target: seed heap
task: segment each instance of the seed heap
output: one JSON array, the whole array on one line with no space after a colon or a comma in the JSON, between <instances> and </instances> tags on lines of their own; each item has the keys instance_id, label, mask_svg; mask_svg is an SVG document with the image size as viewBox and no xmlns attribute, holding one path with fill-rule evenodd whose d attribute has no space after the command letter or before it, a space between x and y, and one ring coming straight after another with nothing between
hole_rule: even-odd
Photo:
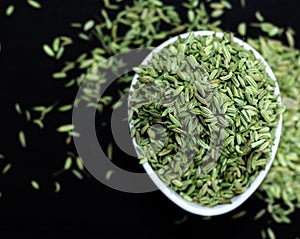
<instances>
[{"instance_id":1,"label":"seed heap","mask_svg":"<svg viewBox=\"0 0 300 239\"><path fill-rule=\"evenodd\" d=\"M202 205L213 206L217 204L230 203L230 199L246 190L270 159L276 128L282 109L274 93L275 87L275 81L269 77L265 70L265 66L253 53L234 42L232 34L225 34L221 39L213 35L202 37L195 37L193 32L186 38L181 38L158 53L155 53L149 63L136 69L139 75L130 103L132 112L130 119L132 126L131 133L135 138L141 152L140 158L142 162L148 161L162 179L184 198L189 201L193 201Z\"/></svg>"}]
</instances>

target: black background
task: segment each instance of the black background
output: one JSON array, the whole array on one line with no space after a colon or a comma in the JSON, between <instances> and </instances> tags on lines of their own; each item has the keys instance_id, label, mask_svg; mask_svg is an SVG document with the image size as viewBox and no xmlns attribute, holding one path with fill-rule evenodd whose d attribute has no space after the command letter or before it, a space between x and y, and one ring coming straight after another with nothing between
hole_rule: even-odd
<instances>
[{"instance_id":1,"label":"black background","mask_svg":"<svg viewBox=\"0 0 300 239\"><path fill-rule=\"evenodd\" d=\"M10 161L14 166L7 175L0 177L0 190L2 194L0 201L0 238L69 238L73 237L94 238L205 238L259 238L261 229L271 225L279 238L289 239L300 235L299 222L299 211L292 216L293 221L292 225L276 225L268 216L258 221L252 221L254 214L265 205L253 196L234 212L205 221L199 216L190 214L177 207L158 191L145 194L132 194L120 192L107 187L92 178L81 181L67 173L57 179L62 183L62 191L55 195L52 173L62 167L66 156L66 149L63 136L56 133L55 129L61 124L70 122L71 118L67 115L50 115L45 122L46 128L41 131L28 123L14 112L14 104L19 101L22 106L49 105L56 101L69 103L68 100L75 96L74 90L66 90L60 81L51 79L51 74L62 66L63 60L56 62L46 56L42 50L42 43L50 43L56 35L68 35L76 38L77 31L70 29L69 24L74 21L83 22L99 14L102 3L96 0L41 0L43 7L39 10L33 9L26 4L25 0L0 0L0 41L1 45L0 60L0 152L6 155L7 160L0 163L1 167ZM247 3L247 9L241 9L238 1L232 1L234 9L224 17L226 29L235 30L238 22L242 21L253 22L255 10L260 10L267 20L271 20L281 26L291 26L300 33L298 1L294 0L252 0ZM64 59L73 59L81 53L93 48L98 42L86 43L75 39L75 45L69 47ZM17 140L18 131L22 128L28 136L28 147L22 150ZM10 17L4 17L4 8L11 3L16 5L15 13ZM246 217L234 221L231 215L245 209L249 212ZM41 191L35 191L29 184L33 178L41 184ZM187 220L177 226L176 221L181 219L187 215ZM299 48L300 37L298 33L296 44Z\"/></svg>"}]
</instances>

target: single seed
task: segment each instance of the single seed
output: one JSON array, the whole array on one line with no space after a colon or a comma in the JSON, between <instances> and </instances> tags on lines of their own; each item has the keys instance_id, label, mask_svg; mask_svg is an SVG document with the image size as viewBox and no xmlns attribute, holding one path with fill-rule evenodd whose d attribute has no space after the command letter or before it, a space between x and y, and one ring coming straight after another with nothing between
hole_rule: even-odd
<instances>
[{"instance_id":1,"label":"single seed","mask_svg":"<svg viewBox=\"0 0 300 239\"><path fill-rule=\"evenodd\" d=\"M83 179L83 175L78 171L74 169L72 170L72 174L76 177L81 180Z\"/></svg>"},{"instance_id":2,"label":"single seed","mask_svg":"<svg viewBox=\"0 0 300 239\"><path fill-rule=\"evenodd\" d=\"M8 164L3 168L2 173L4 175L11 169L12 165L10 164Z\"/></svg>"},{"instance_id":3,"label":"single seed","mask_svg":"<svg viewBox=\"0 0 300 239\"><path fill-rule=\"evenodd\" d=\"M88 31L92 29L93 28L95 24L94 20L91 20L87 21L84 25L83 29L84 31Z\"/></svg>"},{"instance_id":4,"label":"single seed","mask_svg":"<svg viewBox=\"0 0 300 239\"><path fill-rule=\"evenodd\" d=\"M10 16L14 13L15 9L14 5L9 5L6 9L6 13L5 11L6 16Z\"/></svg>"},{"instance_id":5,"label":"single seed","mask_svg":"<svg viewBox=\"0 0 300 239\"><path fill-rule=\"evenodd\" d=\"M61 186L59 182L55 181L54 183L55 189L55 193L56 193L60 192L61 188Z\"/></svg>"},{"instance_id":6,"label":"single seed","mask_svg":"<svg viewBox=\"0 0 300 239\"><path fill-rule=\"evenodd\" d=\"M25 135L23 131L19 131L19 141L22 147L25 148L26 148L26 140Z\"/></svg>"},{"instance_id":7,"label":"single seed","mask_svg":"<svg viewBox=\"0 0 300 239\"><path fill-rule=\"evenodd\" d=\"M106 173L105 178L108 182L111 178L114 172L113 170L108 170Z\"/></svg>"},{"instance_id":8,"label":"single seed","mask_svg":"<svg viewBox=\"0 0 300 239\"><path fill-rule=\"evenodd\" d=\"M109 143L107 149L107 156L109 160L112 160L113 156L113 148L112 143Z\"/></svg>"},{"instance_id":9,"label":"single seed","mask_svg":"<svg viewBox=\"0 0 300 239\"><path fill-rule=\"evenodd\" d=\"M276 237L274 232L269 226L267 229L267 233L270 239L276 239Z\"/></svg>"},{"instance_id":10,"label":"single seed","mask_svg":"<svg viewBox=\"0 0 300 239\"><path fill-rule=\"evenodd\" d=\"M74 125L70 124L66 124L68 125L63 125L58 128L57 129L58 132L69 132L74 130Z\"/></svg>"},{"instance_id":11,"label":"single seed","mask_svg":"<svg viewBox=\"0 0 300 239\"><path fill-rule=\"evenodd\" d=\"M43 48L44 52L49 56L51 57L55 57L55 53L54 52L49 45L45 44L44 43Z\"/></svg>"},{"instance_id":12,"label":"single seed","mask_svg":"<svg viewBox=\"0 0 300 239\"><path fill-rule=\"evenodd\" d=\"M20 106L17 102L15 105L15 109L17 113L21 115L22 113L22 111Z\"/></svg>"},{"instance_id":13,"label":"single seed","mask_svg":"<svg viewBox=\"0 0 300 239\"><path fill-rule=\"evenodd\" d=\"M55 79L60 79L68 77L66 76L68 75L64 72L55 72L57 73L53 73L52 77Z\"/></svg>"},{"instance_id":14,"label":"single seed","mask_svg":"<svg viewBox=\"0 0 300 239\"><path fill-rule=\"evenodd\" d=\"M63 112L65 112L71 110L73 107L73 105L71 104L67 105L65 105L58 108L58 111Z\"/></svg>"},{"instance_id":15,"label":"single seed","mask_svg":"<svg viewBox=\"0 0 300 239\"><path fill-rule=\"evenodd\" d=\"M40 3L36 1L32 0L27 0L27 3L34 8L37 8L38 9L42 7Z\"/></svg>"},{"instance_id":16,"label":"single seed","mask_svg":"<svg viewBox=\"0 0 300 239\"><path fill-rule=\"evenodd\" d=\"M67 158L64 165L64 170L67 170L71 168L72 162L72 158L71 157L67 157Z\"/></svg>"},{"instance_id":17,"label":"single seed","mask_svg":"<svg viewBox=\"0 0 300 239\"><path fill-rule=\"evenodd\" d=\"M35 190L39 190L40 188L39 184L37 184L39 183L34 180L31 181L31 185Z\"/></svg>"}]
</instances>

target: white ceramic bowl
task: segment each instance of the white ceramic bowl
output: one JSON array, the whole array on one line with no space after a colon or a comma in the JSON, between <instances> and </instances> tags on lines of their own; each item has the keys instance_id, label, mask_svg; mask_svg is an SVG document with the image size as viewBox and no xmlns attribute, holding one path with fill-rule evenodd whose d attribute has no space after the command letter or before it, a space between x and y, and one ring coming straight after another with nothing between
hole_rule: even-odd
<instances>
[{"instance_id":1,"label":"white ceramic bowl","mask_svg":"<svg viewBox=\"0 0 300 239\"><path fill-rule=\"evenodd\" d=\"M267 174L271 166L275 156L279 144L281 132L282 122L282 114L281 116L276 131L276 136L274 144L272 148L272 152L270 161L267 164L264 170L261 171L255 179L247 190L243 193L232 198L230 204L222 204L211 207L201 206L195 203L188 201L184 199L177 193L172 189L168 187L162 182L158 176L147 162L143 164L145 170L155 184L170 200L183 209L194 214L205 216L211 216L223 214L231 211L238 207L250 197L260 185ZM265 64L266 68L266 72L275 82L276 79L274 74L270 67L262 56L253 48L245 42L237 38L232 39L244 48L253 52L257 59L259 59ZM146 57L142 63L146 65L152 58L153 53L161 51L163 48L177 40L178 36L170 39L166 41L157 47ZM215 34L215 32L211 31L194 31L195 36L206 36L210 35ZM133 85L137 83L138 76L136 73L131 84L131 91L133 91ZM278 84L276 82L276 88L274 93L278 96L280 93ZM180 38L187 38L190 33L180 34ZM138 155L137 145L133 137L133 142L135 149ZM223 37L223 33L216 33L216 36L221 38ZM280 95L279 99L280 103L281 101Z\"/></svg>"}]
</instances>

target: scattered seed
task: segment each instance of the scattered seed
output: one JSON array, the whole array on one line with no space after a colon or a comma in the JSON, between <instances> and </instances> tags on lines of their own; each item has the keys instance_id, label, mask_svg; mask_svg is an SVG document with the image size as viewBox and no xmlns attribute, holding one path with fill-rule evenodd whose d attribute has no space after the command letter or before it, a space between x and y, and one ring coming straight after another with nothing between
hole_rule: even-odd
<instances>
[{"instance_id":1,"label":"scattered seed","mask_svg":"<svg viewBox=\"0 0 300 239\"><path fill-rule=\"evenodd\" d=\"M60 79L68 77L66 76L68 75L64 72L55 72L57 73L53 73L52 77L55 79Z\"/></svg>"},{"instance_id":2,"label":"scattered seed","mask_svg":"<svg viewBox=\"0 0 300 239\"><path fill-rule=\"evenodd\" d=\"M112 175L114 172L113 170L109 170L106 172L105 179L108 181L111 179Z\"/></svg>"},{"instance_id":3,"label":"scattered seed","mask_svg":"<svg viewBox=\"0 0 300 239\"><path fill-rule=\"evenodd\" d=\"M8 164L3 168L2 173L4 175L11 169L12 165L10 164Z\"/></svg>"},{"instance_id":4,"label":"scattered seed","mask_svg":"<svg viewBox=\"0 0 300 239\"><path fill-rule=\"evenodd\" d=\"M39 190L40 188L39 184L34 180L31 181L31 185L35 190Z\"/></svg>"},{"instance_id":5,"label":"scattered seed","mask_svg":"<svg viewBox=\"0 0 300 239\"><path fill-rule=\"evenodd\" d=\"M255 18L260 22L264 22L264 18L261 13L260 11L256 11L255 14Z\"/></svg>"},{"instance_id":6,"label":"scattered seed","mask_svg":"<svg viewBox=\"0 0 300 239\"><path fill-rule=\"evenodd\" d=\"M26 148L26 142L25 135L23 131L19 131L19 141L22 147L25 148Z\"/></svg>"},{"instance_id":7,"label":"scattered seed","mask_svg":"<svg viewBox=\"0 0 300 239\"><path fill-rule=\"evenodd\" d=\"M58 108L59 111L61 112L65 112L71 110L72 110L73 106L72 104L67 104L69 105L65 105Z\"/></svg>"},{"instance_id":8,"label":"scattered seed","mask_svg":"<svg viewBox=\"0 0 300 239\"><path fill-rule=\"evenodd\" d=\"M83 29L84 31L88 31L92 29L93 28L95 24L94 20L91 20L87 21L84 25Z\"/></svg>"},{"instance_id":9,"label":"scattered seed","mask_svg":"<svg viewBox=\"0 0 300 239\"><path fill-rule=\"evenodd\" d=\"M59 182L55 181L54 183L55 187L55 193L56 193L60 192L61 188L61 186Z\"/></svg>"},{"instance_id":10,"label":"scattered seed","mask_svg":"<svg viewBox=\"0 0 300 239\"><path fill-rule=\"evenodd\" d=\"M232 219L238 219L243 217L248 213L246 212L248 211L245 210L241 211L237 213L232 216Z\"/></svg>"},{"instance_id":11,"label":"scattered seed","mask_svg":"<svg viewBox=\"0 0 300 239\"><path fill-rule=\"evenodd\" d=\"M78 171L74 169L72 171L73 175L77 177L78 179L82 180L83 178L82 174Z\"/></svg>"},{"instance_id":12,"label":"scattered seed","mask_svg":"<svg viewBox=\"0 0 300 239\"><path fill-rule=\"evenodd\" d=\"M15 9L14 5L9 5L6 9L6 14L5 12L6 16L10 16L14 13Z\"/></svg>"},{"instance_id":13,"label":"scattered seed","mask_svg":"<svg viewBox=\"0 0 300 239\"><path fill-rule=\"evenodd\" d=\"M67 157L67 158L64 165L64 170L67 170L71 168L72 162L72 158L71 157Z\"/></svg>"},{"instance_id":14,"label":"scattered seed","mask_svg":"<svg viewBox=\"0 0 300 239\"><path fill-rule=\"evenodd\" d=\"M15 105L15 109L17 113L21 115L22 113L22 111L20 106L17 102Z\"/></svg>"},{"instance_id":15,"label":"scattered seed","mask_svg":"<svg viewBox=\"0 0 300 239\"><path fill-rule=\"evenodd\" d=\"M58 128L57 129L58 132L69 132L74 130L74 125L70 124L66 125L63 125Z\"/></svg>"},{"instance_id":16,"label":"scattered seed","mask_svg":"<svg viewBox=\"0 0 300 239\"><path fill-rule=\"evenodd\" d=\"M41 4L39 2L32 0L27 0L27 3L34 8L38 8L37 9L41 8Z\"/></svg>"},{"instance_id":17,"label":"scattered seed","mask_svg":"<svg viewBox=\"0 0 300 239\"><path fill-rule=\"evenodd\" d=\"M49 56L51 57L55 57L55 53L54 52L49 45L45 44L44 43L43 48L44 52Z\"/></svg>"},{"instance_id":18,"label":"scattered seed","mask_svg":"<svg viewBox=\"0 0 300 239\"><path fill-rule=\"evenodd\" d=\"M84 171L84 166L81 158L80 157L76 157L76 162L78 169L82 171L83 169Z\"/></svg>"},{"instance_id":19,"label":"scattered seed","mask_svg":"<svg viewBox=\"0 0 300 239\"><path fill-rule=\"evenodd\" d=\"M276 239L276 237L274 232L269 226L267 229L267 233L270 239Z\"/></svg>"},{"instance_id":20,"label":"scattered seed","mask_svg":"<svg viewBox=\"0 0 300 239\"><path fill-rule=\"evenodd\" d=\"M245 36L246 34L246 23L245 22L241 22L238 26L238 32L241 36Z\"/></svg>"},{"instance_id":21,"label":"scattered seed","mask_svg":"<svg viewBox=\"0 0 300 239\"><path fill-rule=\"evenodd\" d=\"M112 160L113 156L113 147L111 143L109 143L107 149L107 156L109 160Z\"/></svg>"}]
</instances>

